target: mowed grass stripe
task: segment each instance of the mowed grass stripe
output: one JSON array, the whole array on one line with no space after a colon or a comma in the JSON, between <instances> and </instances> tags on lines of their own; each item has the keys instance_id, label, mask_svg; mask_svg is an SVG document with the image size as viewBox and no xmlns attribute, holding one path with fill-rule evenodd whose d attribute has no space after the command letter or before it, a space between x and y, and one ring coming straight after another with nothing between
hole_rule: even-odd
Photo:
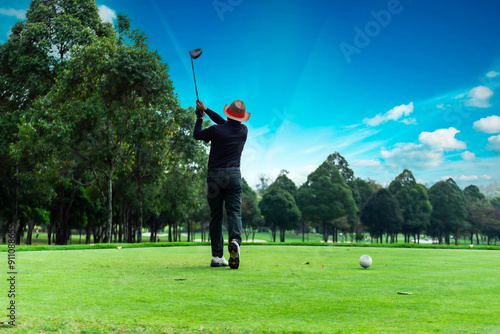
<instances>
[{"instance_id":1,"label":"mowed grass stripe","mask_svg":"<svg viewBox=\"0 0 500 334\"><path fill-rule=\"evenodd\" d=\"M500 309L500 253L496 251L386 248L275 246L242 247L242 266L237 270L210 267L210 246L186 247L18 252L18 330L25 328L31 331L41 330L39 326L50 326L62 332L87 326L103 331L132 332L146 331L201 332L386 332L500 332L498 316ZM373 266L365 270L358 265L359 256L369 254L373 259ZM1 305L7 305L6 295L1 297ZM402 291L413 295L397 295Z\"/></svg>"}]
</instances>

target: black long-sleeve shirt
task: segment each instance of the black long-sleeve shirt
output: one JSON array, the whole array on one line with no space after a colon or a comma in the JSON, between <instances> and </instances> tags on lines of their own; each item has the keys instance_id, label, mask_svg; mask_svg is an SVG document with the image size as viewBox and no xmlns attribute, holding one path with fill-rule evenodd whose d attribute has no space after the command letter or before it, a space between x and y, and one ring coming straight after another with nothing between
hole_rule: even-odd
<instances>
[{"instance_id":1,"label":"black long-sleeve shirt","mask_svg":"<svg viewBox=\"0 0 500 334\"><path fill-rule=\"evenodd\" d=\"M245 125L237 121L230 119L226 120L208 107L205 112L216 125L214 125L202 130L202 119L198 118L196 122L193 135L195 139L211 142L210 154L209 157L208 168L219 168L240 167L241 155L247 138L248 130Z\"/></svg>"}]
</instances>

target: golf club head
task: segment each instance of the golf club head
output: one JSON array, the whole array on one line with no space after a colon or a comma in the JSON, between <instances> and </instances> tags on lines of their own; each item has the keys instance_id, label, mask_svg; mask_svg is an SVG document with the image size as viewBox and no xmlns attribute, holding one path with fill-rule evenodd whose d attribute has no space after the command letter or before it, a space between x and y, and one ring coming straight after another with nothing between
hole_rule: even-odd
<instances>
[{"instance_id":1,"label":"golf club head","mask_svg":"<svg viewBox=\"0 0 500 334\"><path fill-rule=\"evenodd\" d=\"M194 49L189 52L192 59L196 59L201 56L202 52L202 49L200 48L196 48L198 49Z\"/></svg>"}]
</instances>

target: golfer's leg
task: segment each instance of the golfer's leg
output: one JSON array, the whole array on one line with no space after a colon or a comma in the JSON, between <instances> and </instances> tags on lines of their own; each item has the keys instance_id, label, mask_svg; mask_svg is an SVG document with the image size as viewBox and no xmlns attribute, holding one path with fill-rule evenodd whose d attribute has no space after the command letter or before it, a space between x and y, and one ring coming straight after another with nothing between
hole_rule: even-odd
<instances>
[{"instance_id":1,"label":"golfer's leg","mask_svg":"<svg viewBox=\"0 0 500 334\"><path fill-rule=\"evenodd\" d=\"M223 194L222 190L219 186L215 178L207 177L208 192L207 197L210 210L210 225L209 230L211 242L212 252L212 256L217 257L223 257L223 249L224 243L222 230L223 212Z\"/></svg>"},{"instance_id":2,"label":"golfer's leg","mask_svg":"<svg viewBox=\"0 0 500 334\"><path fill-rule=\"evenodd\" d=\"M232 172L230 175L230 181L224 193L225 207L227 216L228 224L229 242L236 240L240 246L242 239L241 236L242 231L241 210L241 201L242 187L241 174L238 172Z\"/></svg>"}]
</instances>

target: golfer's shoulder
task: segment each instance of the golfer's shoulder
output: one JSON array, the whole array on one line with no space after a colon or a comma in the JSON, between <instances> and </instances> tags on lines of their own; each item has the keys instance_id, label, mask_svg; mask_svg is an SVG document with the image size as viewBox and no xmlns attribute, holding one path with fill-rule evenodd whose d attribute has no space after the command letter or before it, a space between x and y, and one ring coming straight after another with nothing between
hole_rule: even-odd
<instances>
[{"instance_id":1,"label":"golfer's shoulder","mask_svg":"<svg viewBox=\"0 0 500 334\"><path fill-rule=\"evenodd\" d=\"M242 123L241 124L241 129L246 133L248 133L248 129L246 125Z\"/></svg>"}]
</instances>

